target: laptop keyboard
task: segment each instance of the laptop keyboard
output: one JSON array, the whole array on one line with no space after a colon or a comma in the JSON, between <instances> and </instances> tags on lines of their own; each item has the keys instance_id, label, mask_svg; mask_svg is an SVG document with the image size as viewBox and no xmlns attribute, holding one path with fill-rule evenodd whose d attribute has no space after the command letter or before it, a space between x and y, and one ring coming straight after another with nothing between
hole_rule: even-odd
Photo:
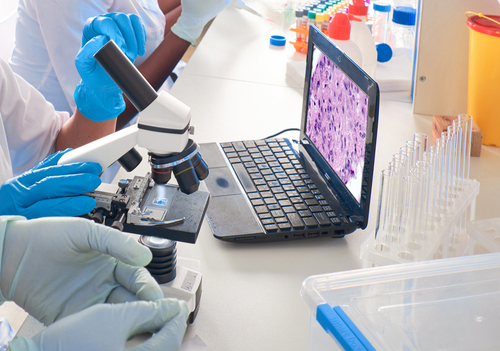
<instances>
[{"instance_id":1,"label":"laptop keyboard","mask_svg":"<svg viewBox=\"0 0 500 351\"><path fill-rule=\"evenodd\" d=\"M282 138L250 141L221 143L221 147L229 160L263 226L267 232L287 231L295 229L326 227L347 222L344 217L335 213L306 172L287 142Z\"/></svg>"}]
</instances>

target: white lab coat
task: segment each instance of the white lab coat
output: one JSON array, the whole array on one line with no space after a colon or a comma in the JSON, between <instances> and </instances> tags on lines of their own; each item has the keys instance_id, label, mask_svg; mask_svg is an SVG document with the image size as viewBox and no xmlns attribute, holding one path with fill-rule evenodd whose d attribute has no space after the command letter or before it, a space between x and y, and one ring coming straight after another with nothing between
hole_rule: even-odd
<instances>
[{"instance_id":1,"label":"white lab coat","mask_svg":"<svg viewBox=\"0 0 500 351\"><path fill-rule=\"evenodd\" d=\"M16 175L32 168L43 159L54 152L56 139L63 125L69 118L69 114L65 112L56 112L53 106L45 100L40 93L23 79L15 74L4 60L0 57L0 184Z\"/></svg>"},{"instance_id":2,"label":"white lab coat","mask_svg":"<svg viewBox=\"0 0 500 351\"><path fill-rule=\"evenodd\" d=\"M50 0L20 0L18 10L19 19L16 30L16 41L10 64L14 71L25 79L45 96L46 100L52 103L57 111L63 111L74 112L76 108L73 95L80 78L74 63L75 58L81 46L83 25L88 18L111 12L124 12L138 14L145 24L147 35L146 55L136 58L135 64L138 65L153 52L163 39L164 35L165 18L156 0L62 0L58 1Z\"/></svg>"}]
</instances>

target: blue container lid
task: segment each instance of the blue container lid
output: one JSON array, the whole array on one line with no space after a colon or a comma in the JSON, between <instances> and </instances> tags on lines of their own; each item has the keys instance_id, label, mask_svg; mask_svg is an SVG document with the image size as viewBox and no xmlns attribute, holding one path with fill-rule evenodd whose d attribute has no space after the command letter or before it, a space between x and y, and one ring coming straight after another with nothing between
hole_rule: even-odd
<instances>
[{"instance_id":1,"label":"blue container lid","mask_svg":"<svg viewBox=\"0 0 500 351\"><path fill-rule=\"evenodd\" d=\"M387 3L383 2L375 2L374 1L373 6L374 11L383 12L390 12L391 10L391 5Z\"/></svg>"},{"instance_id":2,"label":"blue container lid","mask_svg":"<svg viewBox=\"0 0 500 351\"><path fill-rule=\"evenodd\" d=\"M286 43L286 39L284 36L276 35L272 35L270 38L270 44L274 46L284 46Z\"/></svg>"},{"instance_id":3,"label":"blue container lid","mask_svg":"<svg viewBox=\"0 0 500 351\"><path fill-rule=\"evenodd\" d=\"M298 9L295 11L295 15L298 19L298 17L302 17L303 15L303 11L302 9Z\"/></svg>"},{"instance_id":4,"label":"blue container lid","mask_svg":"<svg viewBox=\"0 0 500 351\"><path fill-rule=\"evenodd\" d=\"M387 62L392 58L393 53L391 48L388 44L384 43L380 43L376 45L377 55L377 61L382 63Z\"/></svg>"},{"instance_id":5,"label":"blue container lid","mask_svg":"<svg viewBox=\"0 0 500 351\"><path fill-rule=\"evenodd\" d=\"M416 17L416 9L409 7L403 6L399 6L394 8L392 21L397 24L410 26L414 26L415 25Z\"/></svg>"}]
</instances>

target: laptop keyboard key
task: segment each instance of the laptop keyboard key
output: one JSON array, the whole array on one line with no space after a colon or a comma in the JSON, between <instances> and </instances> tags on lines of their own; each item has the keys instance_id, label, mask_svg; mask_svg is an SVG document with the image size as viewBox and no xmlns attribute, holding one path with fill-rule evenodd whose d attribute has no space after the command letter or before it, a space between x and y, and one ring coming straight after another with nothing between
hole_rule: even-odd
<instances>
[{"instance_id":1,"label":"laptop keyboard key","mask_svg":"<svg viewBox=\"0 0 500 351\"><path fill-rule=\"evenodd\" d=\"M318 223L316 219L312 217L304 217L306 218L302 218L302 219L307 227L317 227L318 225Z\"/></svg>"},{"instance_id":2,"label":"laptop keyboard key","mask_svg":"<svg viewBox=\"0 0 500 351\"><path fill-rule=\"evenodd\" d=\"M321 206L310 206L310 210L313 212L321 212L323 211Z\"/></svg>"},{"instance_id":3,"label":"laptop keyboard key","mask_svg":"<svg viewBox=\"0 0 500 351\"><path fill-rule=\"evenodd\" d=\"M265 219L261 220L261 221L263 225L273 224L276 222L271 218L269 219Z\"/></svg>"},{"instance_id":4,"label":"laptop keyboard key","mask_svg":"<svg viewBox=\"0 0 500 351\"><path fill-rule=\"evenodd\" d=\"M296 214L298 213L289 213L288 212L287 217L291 224L293 228L302 228L304 227L304 223L302 219Z\"/></svg>"},{"instance_id":5,"label":"laptop keyboard key","mask_svg":"<svg viewBox=\"0 0 500 351\"><path fill-rule=\"evenodd\" d=\"M271 211L272 216L276 218L277 217L284 217L284 214L282 210L273 210L275 211Z\"/></svg>"},{"instance_id":6,"label":"laptop keyboard key","mask_svg":"<svg viewBox=\"0 0 500 351\"><path fill-rule=\"evenodd\" d=\"M306 204L302 203L298 203L293 206L299 211L302 210L307 210L308 208L308 206Z\"/></svg>"},{"instance_id":7,"label":"laptop keyboard key","mask_svg":"<svg viewBox=\"0 0 500 351\"><path fill-rule=\"evenodd\" d=\"M265 230L268 232L274 232L278 231L278 226L275 224L271 224L267 225L264 225Z\"/></svg>"},{"instance_id":8,"label":"laptop keyboard key","mask_svg":"<svg viewBox=\"0 0 500 351\"><path fill-rule=\"evenodd\" d=\"M242 163L235 163L237 164L233 164L233 168L240 181L244 188L247 193L249 192L253 192L257 191L257 190L252 180L246 170ZM256 174L258 173L253 173Z\"/></svg>"},{"instance_id":9,"label":"laptop keyboard key","mask_svg":"<svg viewBox=\"0 0 500 351\"><path fill-rule=\"evenodd\" d=\"M287 230L291 229L291 225L287 222L288 223L279 223L278 225L281 230Z\"/></svg>"},{"instance_id":10,"label":"laptop keyboard key","mask_svg":"<svg viewBox=\"0 0 500 351\"><path fill-rule=\"evenodd\" d=\"M312 215L312 213L308 210L302 210L298 212L300 216L305 217L311 217Z\"/></svg>"},{"instance_id":11,"label":"laptop keyboard key","mask_svg":"<svg viewBox=\"0 0 500 351\"><path fill-rule=\"evenodd\" d=\"M261 199L253 199L255 200L251 200L251 202L253 206L257 206L264 205L264 201Z\"/></svg>"},{"instance_id":12,"label":"laptop keyboard key","mask_svg":"<svg viewBox=\"0 0 500 351\"><path fill-rule=\"evenodd\" d=\"M246 149L246 148L243 143L244 142L239 141L237 142L233 142L232 145L236 151L245 151Z\"/></svg>"},{"instance_id":13,"label":"laptop keyboard key","mask_svg":"<svg viewBox=\"0 0 500 351\"><path fill-rule=\"evenodd\" d=\"M331 222L324 212L317 212L312 214L314 215L314 216L321 226L326 226L331 225Z\"/></svg>"},{"instance_id":14,"label":"laptop keyboard key","mask_svg":"<svg viewBox=\"0 0 500 351\"><path fill-rule=\"evenodd\" d=\"M255 206L254 208L257 213L260 214L268 212L267 206L266 205L263 205L259 206Z\"/></svg>"}]
</instances>

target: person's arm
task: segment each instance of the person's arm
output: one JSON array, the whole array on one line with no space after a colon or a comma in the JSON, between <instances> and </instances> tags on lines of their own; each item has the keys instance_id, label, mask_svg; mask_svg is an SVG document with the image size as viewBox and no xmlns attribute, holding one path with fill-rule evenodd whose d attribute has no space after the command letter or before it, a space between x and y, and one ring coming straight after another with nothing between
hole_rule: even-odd
<instances>
[{"instance_id":1,"label":"person's arm","mask_svg":"<svg viewBox=\"0 0 500 351\"><path fill-rule=\"evenodd\" d=\"M158 0L158 4L163 13L166 15L178 7L181 6L181 0Z\"/></svg>"},{"instance_id":2,"label":"person's arm","mask_svg":"<svg viewBox=\"0 0 500 351\"><path fill-rule=\"evenodd\" d=\"M8 144L8 150L1 150L9 154L14 175L20 174L32 168L54 151L54 146L57 136L63 125L69 118L69 114L56 112L53 106L32 86L12 71L7 62L0 58L0 116L3 121L3 126Z\"/></svg>"},{"instance_id":3,"label":"person's arm","mask_svg":"<svg viewBox=\"0 0 500 351\"><path fill-rule=\"evenodd\" d=\"M204 0L202 3L197 0L181 0L181 13L172 27L165 28L165 37L163 41L157 48L138 68L154 89L158 90L171 73L188 48L190 44L195 44L206 24L220 12L231 4L232 0ZM126 100L127 106L125 110L118 118L117 125L117 129L121 129L138 111ZM166 3L173 4L175 0L158 0L161 9L166 8ZM167 26L170 26L168 19L166 18ZM175 13L175 9L171 12Z\"/></svg>"},{"instance_id":4,"label":"person's arm","mask_svg":"<svg viewBox=\"0 0 500 351\"><path fill-rule=\"evenodd\" d=\"M79 110L76 110L74 115L63 125L57 137L55 147L55 151L64 150L67 148L76 148L101 138L115 132L116 124L116 119L99 122L92 121L81 114Z\"/></svg>"}]
</instances>

